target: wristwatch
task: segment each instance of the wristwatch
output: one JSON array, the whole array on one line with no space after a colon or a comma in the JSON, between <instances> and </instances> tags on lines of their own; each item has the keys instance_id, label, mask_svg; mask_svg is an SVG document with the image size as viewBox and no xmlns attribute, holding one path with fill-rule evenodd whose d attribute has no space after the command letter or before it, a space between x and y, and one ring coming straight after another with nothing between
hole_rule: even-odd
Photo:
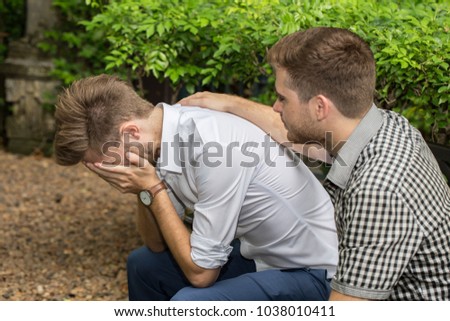
<instances>
[{"instance_id":1,"label":"wristwatch","mask_svg":"<svg viewBox=\"0 0 450 321\"><path fill-rule=\"evenodd\" d=\"M146 206L150 206L153 200L156 196L158 193L167 188L166 184L162 180L161 182L155 185L147 190L143 190L139 192L139 197L142 203Z\"/></svg>"}]
</instances>

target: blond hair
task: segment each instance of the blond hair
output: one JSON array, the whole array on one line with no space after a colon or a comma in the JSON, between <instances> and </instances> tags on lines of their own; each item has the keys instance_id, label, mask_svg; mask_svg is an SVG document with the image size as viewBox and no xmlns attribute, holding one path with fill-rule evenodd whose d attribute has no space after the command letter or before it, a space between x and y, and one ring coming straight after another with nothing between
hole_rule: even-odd
<instances>
[{"instance_id":1,"label":"blond hair","mask_svg":"<svg viewBox=\"0 0 450 321\"><path fill-rule=\"evenodd\" d=\"M55 112L56 130L54 143L56 162L61 165L74 165L83 160L86 152L90 149L100 154L103 144L109 141L120 141L119 126L124 122L134 119L148 118L153 109L153 105L140 97L129 84L114 76L102 74L98 76L90 77L76 81L59 95Z\"/></svg>"}]
</instances>

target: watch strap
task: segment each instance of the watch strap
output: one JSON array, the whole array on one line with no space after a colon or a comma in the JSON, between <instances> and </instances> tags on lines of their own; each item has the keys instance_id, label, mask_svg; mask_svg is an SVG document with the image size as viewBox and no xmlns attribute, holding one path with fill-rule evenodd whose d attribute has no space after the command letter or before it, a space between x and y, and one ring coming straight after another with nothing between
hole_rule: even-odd
<instances>
[{"instance_id":1,"label":"watch strap","mask_svg":"<svg viewBox=\"0 0 450 321\"><path fill-rule=\"evenodd\" d=\"M154 199L156 195L160 192L165 189L167 189L167 187L164 181L161 181L161 182L155 185L148 189L149 192L152 198L153 199Z\"/></svg>"}]
</instances>

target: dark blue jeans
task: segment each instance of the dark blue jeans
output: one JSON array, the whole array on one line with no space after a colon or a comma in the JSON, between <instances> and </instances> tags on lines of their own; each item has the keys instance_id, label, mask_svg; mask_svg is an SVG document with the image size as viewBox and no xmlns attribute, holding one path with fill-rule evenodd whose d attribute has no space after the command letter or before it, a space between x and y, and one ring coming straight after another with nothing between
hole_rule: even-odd
<instances>
[{"instance_id":1,"label":"dark blue jeans","mask_svg":"<svg viewBox=\"0 0 450 321\"><path fill-rule=\"evenodd\" d=\"M155 253L146 247L141 247L130 254L127 264L129 296L129 300L148 300L152 301L161 300L186 301L218 301L222 300L235 301L299 300L313 301L318 300L328 300L330 292L330 285L326 274L326 270L310 269L269 270L256 272L254 261L246 259L241 256L239 250L239 243L236 243L227 263L222 269L217 281L212 286L205 288L193 288L185 277L169 251Z\"/></svg>"}]
</instances>

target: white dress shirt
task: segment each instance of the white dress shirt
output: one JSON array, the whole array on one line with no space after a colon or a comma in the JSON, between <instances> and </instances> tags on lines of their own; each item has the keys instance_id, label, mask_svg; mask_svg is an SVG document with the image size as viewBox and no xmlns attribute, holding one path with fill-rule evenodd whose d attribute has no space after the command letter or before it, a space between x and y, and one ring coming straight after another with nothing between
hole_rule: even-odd
<instances>
[{"instance_id":1,"label":"white dress shirt","mask_svg":"<svg viewBox=\"0 0 450 321\"><path fill-rule=\"evenodd\" d=\"M333 207L328 195L320 183L306 166L287 150L273 141L259 128L247 121L234 115L193 107L172 106L160 104L164 111L161 150L157 168L171 190L170 196L180 217L186 207L194 211L193 230L191 236L191 255L194 262L201 267L210 269L220 267L226 263L232 248L230 244L236 237L241 240L241 255L254 260L258 271L269 269L316 268L327 269L330 279L335 273L338 257L338 245L335 227Z\"/></svg>"}]
</instances>

